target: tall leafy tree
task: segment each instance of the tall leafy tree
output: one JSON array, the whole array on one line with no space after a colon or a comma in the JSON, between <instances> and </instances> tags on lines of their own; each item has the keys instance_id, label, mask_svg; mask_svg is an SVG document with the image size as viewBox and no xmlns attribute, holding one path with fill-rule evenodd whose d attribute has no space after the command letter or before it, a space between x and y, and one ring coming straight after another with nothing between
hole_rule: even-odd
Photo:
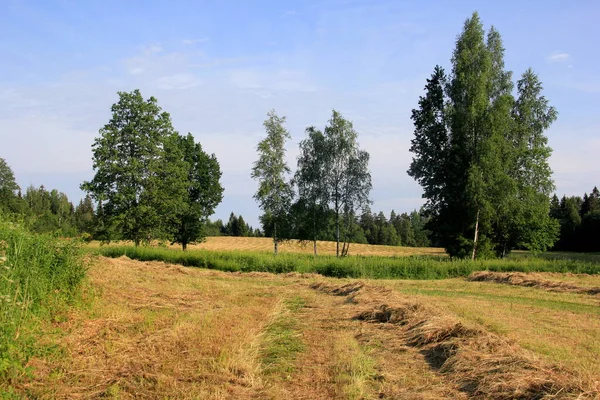
<instances>
[{"instance_id":1,"label":"tall leafy tree","mask_svg":"<svg viewBox=\"0 0 600 400\"><path fill-rule=\"evenodd\" d=\"M106 232L112 235L117 234L124 239L133 240L136 246L141 242L155 238L166 238L171 236L176 225L175 219L184 204L186 170L178 140L178 135L173 128L169 114L163 111L154 97L144 100L139 90L131 92L119 92L119 101L111 106L112 118L100 131L100 137L96 138L92 146L95 175L91 181L82 183L82 189L91 194L101 205L102 212L99 216L107 227Z\"/></svg>"},{"instance_id":2,"label":"tall leafy tree","mask_svg":"<svg viewBox=\"0 0 600 400\"><path fill-rule=\"evenodd\" d=\"M434 241L444 246L451 256L476 258L495 254L502 255L519 244L535 250L542 250L552 244L556 226L548 217L549 197L552 186L551 172L546 161L550 152L544 132L556 117L556 113L541 94L541 85L533 72L527 71L518 83L519 98L515 100L512 94L513 84L510 72L504 69L504 50L499 33L492 27L486 36L478 14L474 13L465 23L452 57L452 71L448 79L440 67L436 67L425 88L427 94L419 99L419 108L413 111L412 118L416 129L411 149L415 155L408 172L422 185L427 202L425 207Z\"/></svg>"},{"instance_id":3,"label":"tall leafy tree","mask_svg":"<svg viewBox=\"0 0 600 400\"><path fill-rule=\"evenodd\" d=\"M352 123L344 118L339 112L333 110L332 116L324 131L324 145L326 157L324 163L323 183L326 190L326 197L335 216L336 232L336 253L338 257L347 253L348 234L342 238L340 234L341 230L348 233L352 231L350 227L355 224L354 217L358 211L370 203L369 194L372 187L371 176L368 168L369 156L368 152L360 149L357 142L358 134L354 129ZM340 239L343 239L343 246L340 250Z\"/></svg>"},{"instance_id":4,"label":"tall leafy tree","mask_svg":"<svg viewBox=\"0 0 600 400\"><path fill-rule=\"evenodd\" d=\"M287 217L293 196L293 187L286 177L291 171L285 160L285 141L290 138L290 133L284 128L285 117L279 117L273 109L267 115L264 125L267 135L258 145L257 149L259 157L252 168L251 177L258 180L259 186L254 196L265 213L261 219L272 229L272 236L274 244L274 254L278 253L278 245L284 236L281 228L287 224Z\"/></svg>"},{"instance_id":5,"label":"tall leafy tree","mask_svg":"<svg viewBox=\"0 0 600 400\"><path fill-rule=\"evenodd\" d=\"M6 161L2 158L0 158L0 211L4 210L5 211L14 212L16 209L16 202L18 197L17 193L21 190L15 180L14 173Z\"/></svg>"},{"instance_id":6,"label":"tall leafy tree","mask_svg":"<svg viewBox=\"0 0 600 400\"><path fill-rule=\"evenodd\" d=\"M305 129L308 137L300 142L300 152L297 162L297 170L294 179L294 183L298 189L298 193L300 200L297 204L296 209L302 210L302 220L309 220L308 224L301 224L307 228L300 231L313 241L313 250L315 257L317 254L317 241L321 232L327 224L326 216L327 212L328 195L327 191L326 182L323 178L326 174L327 157L329 156L326 145L325 137L322 132L313 127Z\"/></svg>"},{"instance_id":7,"label":"tall leafy tree","mask_svg":"<svg viewBox=\"0 0 600 400\"><path fill-rule=\"evenodd\" d=\"M185 182L185 193L183 199L183 203L179 209L179 213L175 221L177 228L174 232L173 242L181 244L184 251L188 245L204 238L204 228L208 220L209 216L213 214L216 207L222 200L224 190L220 183L221 173L219 164L214 154L209 155L203 149L200 143L196 143L193 136L189 132L188 135L179 137L178 144L182 153L187 175Z\"/></svg>"}]
</instances>

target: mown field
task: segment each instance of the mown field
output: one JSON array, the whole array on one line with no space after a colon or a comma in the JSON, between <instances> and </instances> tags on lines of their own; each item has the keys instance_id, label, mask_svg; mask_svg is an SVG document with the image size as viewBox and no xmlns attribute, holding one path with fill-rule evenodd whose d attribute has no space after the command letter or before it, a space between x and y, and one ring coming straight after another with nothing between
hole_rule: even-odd
<instances>
[{"instance_id":1,"label":"mown field","mask_svg":"<svg viewBox=\"0 0 600 400\"><path fill-rule=\"evenodd\" d=\"M219 236L217 237L207 237L204 243L188 245L189 250L231 251L232 250L256 252L273 252L273 242L271 238L242 237ZM358 244L351 243L349 253L351 255L376 256L407 256L416 255L445 256L444 250L440 248L424 248L393 246ZM279 253L296 253L313 254L313 243L294 240L282 242L279 246ZM323 255L336 255L336 243L329 241L317 241L318 254ZM90 243L89 247L97 247L131 245L131 242L113 242L109 244L103 244L97 241ZM178 245L165 245L165 247L177 249L182 247Z\"/></svg>"},{"instance_id":2,"label":"mown field","mask_svg":"<svg viewBox=\"0 0 600 400\"><path fill-rule=\"evenodd\" d=\"M59 330L63 358L38 356L30 359L31 377L12 382L15 392L34 398L266 399L487 398L593 398L600 393L598 355L600 351L600 298L596 295L550 291L540 287L526 287L458 278L439 280L362 280L326 278L313 274L283 274L224 272L157 262L142 262L124 258L96 257L89 270L90 283L96 290L95 300L89 308L78 308L48 329ZM597 276L578 276L578 280L592 287L598 283ZM556 274L537 274L536 279L562 281Z\"/></svg>"},{"instance_id":3,"label":"mown field","mask_svg":"<svg viewBox=\"0 0 600 400\"><path fill-rule=\"evenodd\" d=\"M520 254L511 260L471 262L430 255L396 256L353 256L342 259L289 252L275 257L264 251L195 249L187 252L159 247L120 246L89 247L88 267L81 300L71 301L49 317L41 314L27 335L43 345L30 347L24 367L0 380L1 398L68 399L72 398L153 399L371 399L568 398L591 399L600 397L600 276L595 261L562 257L536 257ZM64 289L52 289L53 297Z\"/></svg>"}]
</instances>

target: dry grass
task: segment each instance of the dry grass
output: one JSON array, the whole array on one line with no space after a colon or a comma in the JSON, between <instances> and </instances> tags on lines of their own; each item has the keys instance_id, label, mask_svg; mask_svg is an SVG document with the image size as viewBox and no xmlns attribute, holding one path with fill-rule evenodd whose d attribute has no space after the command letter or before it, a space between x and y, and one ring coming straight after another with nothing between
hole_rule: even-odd
<instances>
[{"instance_id":1,"label":"dry grass","mask_svg":"<svg viewBox=\"0 0 600 400\"><path fill-rule=\"evenodd\" d=\"M200 249L220 251L228 251L232 250L266 252L273 252L273 242L271 238L239 237L220 236L218 237L207 237L205 242L188 246L189 249ZM374 245L362 244L350 244L349 255L382 256L406 256L417 255L446 256L444 249L438 248L424 248L393 246ZM312 242L302 242L295 240L290 240L280 244L279 251L285 253L298 253L313 254L313 247ZM336 243L328 241L317 241L318 253L324 255L335 255L336 249ZM94 247L100 246L100 242L92 242L89 246ZM121 245L128 242L113 242L112 245ZM172 248L179 248L181 247L173 244Z\"/></svg>"},{"instance_id":2,"label":"dry grass","mask_svg":"<svg viewBox=\"0 0 600 400\"><path fill-rule=\"evenodd\" d=\"M530 351L538 358L549 364L558 365L572 372L581 382L581 386L600 392L600 363L596 360L600 350L600 304L596 296L563 292L550 292L534 288L484 282L465 282L462 278L437 281L392 281L378 282L420 303L434 304L441 312L456 316L467 324L477 326L494 333Z\"/></svg>"},{"instance_id":3,"label":"dry grass","mask_svg":"<svg viewBox=\"0 0 600 400\"><path fill-rule=\"evenodd\" d=\"M16 385L17 393L26 397L61 399L83 398L208 399L360 399L379 398L382 393L408 393L411 384L400 385L400 380L423 383L423 371L429 371L426 362L413 354L409 357L413 369L397 364L390 365L387 360L393 357L385 346L371 354L370 348L362 345L369 340L383 342L376 333L364 335L362 323L351 318L356 312L356 305L344 302L344 298L325 295L309 288L307 283L315 280L315 276L298 274L274 275L263 273L239 274L189 268L157 262L137 262L126 258L110 259L100 257L90 267L90 283L97 293L90 309L73 312L66 321L47 328L49 332L59 329L64 333L60 341L65 358L34 358L29 366L34 368L33 379ZM452 393L434 373L429 372L427 383L436 382L437 388L429 393ZM292 353L288 351L289 340L299 344Z\"/></svg>"},{"instance_id":4,"label":"dry grass","mask_svg":"<svg viewBox=\"0 0 600 400\"><path fill-rule=\"evenodd\" d=\"M32 380L17 385L18 394L28 398L263 399L357 399L520 398L567 397L589 390L581 398L591 397L599 392L597 355L600 351L600 313L596 296L549 292L531 288L457 279L438 281L377 281L379 287L368 281L326 279L317 275L219 272L155 262L143 262L99 257L90 268L90 283L97 293L90 309L73 312L67 320L46 328L65 332L60 341L65 358L36 358L29 365L35 368Z\"/></svg>"},{"instance_id":5,"label":"dry grass","mask_svg":"<svg viewBox=\"0 0 600 400\"><path fill-rule=\"evenodd\" d=\"M584 285L575 284L573 278L579 275L569 274L571 281L565 281L565 274L549 273L544 274L540 273L522 273L518 272L504 273L485 271L479 271L471 274L467 279L470 281L484 281L508 284L517 286L532 287L558 292L567 292L594 295L600 295L600 286L593 286L585 285L585 279L591 280L598 277L593 277L589 275L579 276L579 283L582 282Z\"/></svg>"},{"instance_id":6,"label":"dry grass","mask_svg":"<svg viewBox=\"0 0 600 400\"><path fill-rule=\"evenodd\" d=\"M352 302L367 305L373 308L358 314L355 318L360 320L394 324L398 327L398 335L403 337L407 344L418 348L430 365L457 385L460 390L475 398L497 399L518 398L594 398L600 395L598 382L590 381L582 382L579 376L542 360L513 341L476 326L467 325L455 316L388 291L384 288L363 284L356 290L357 285L338 286L318 283L312 286L316 289L338 295L346 293Z\"/></svg>"}]
</instances>

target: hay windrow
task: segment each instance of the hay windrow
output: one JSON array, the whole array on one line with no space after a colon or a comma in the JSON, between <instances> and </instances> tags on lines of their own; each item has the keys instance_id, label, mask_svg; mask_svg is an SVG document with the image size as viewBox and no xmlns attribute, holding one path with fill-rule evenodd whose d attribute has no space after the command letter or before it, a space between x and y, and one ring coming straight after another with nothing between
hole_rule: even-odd
<instances>
[{"instance_id":1,"label":"hay windrow","mask_svg":"<svg viewBox=\"0 0 600 400\"><path fill-rule=\"evenodd\" d=\"M517 272L506 273L486 271L479 271L471 274L467 279L468 281L491 282L518 286L539 288L544 290L556 292L565 292L594 295L600 295L600 287L584 287L564 282L549 280L538 274L529 274Z\"/></svg>"},{"instance_id":2,"label":"hay windrow","mask_svg":"<svg viewBox=\"0 0 600 400\"><path fill-rule=\"evenodd\" d=\"M358 320L397 325L399 334L408 345L418 348L430 366L455 384L471 398L500 399L553 399L574 398L585 399L600 398L600 392L581 381L570 372L553 365L549 365L515 343L480 327L467 326L453 315L449 315L424 303L408 299L396 293L382 292L380 288L360 282L353 284L340 285L312 284L312 288L332 294L352 296L354 302L371 307L353 318Z\"/></svg>"}]
</instances>

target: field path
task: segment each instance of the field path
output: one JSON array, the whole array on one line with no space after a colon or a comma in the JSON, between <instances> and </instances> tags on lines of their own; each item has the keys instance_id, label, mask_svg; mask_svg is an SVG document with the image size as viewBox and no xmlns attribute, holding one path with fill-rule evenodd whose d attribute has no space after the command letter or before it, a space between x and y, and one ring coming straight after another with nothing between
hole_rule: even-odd
<instances>
[{"instance_id":1,"label":"field path","mask_svg":"<svg viewBox=\"0 0 600 400\"><path fill-rule=\"evenodd\" d=\"M342 296L335 296L310 288L311 283L322 278L292 274L284 276L257 273L236 274L182 267L158 262L138 262L126 258L112 259L100 257L93 262L90 271L90 289L95 293L91 307L73 312L62 321L58 321L47 331L60 332L59 353L32 359L33 378L16 386L24 396L37 398L194 399L331 399L407 398L460 398L465 396L430 367L416 348L405 346L389 324L376 324L352 319L364 308Z\"/></svg>"}]
</instances>

